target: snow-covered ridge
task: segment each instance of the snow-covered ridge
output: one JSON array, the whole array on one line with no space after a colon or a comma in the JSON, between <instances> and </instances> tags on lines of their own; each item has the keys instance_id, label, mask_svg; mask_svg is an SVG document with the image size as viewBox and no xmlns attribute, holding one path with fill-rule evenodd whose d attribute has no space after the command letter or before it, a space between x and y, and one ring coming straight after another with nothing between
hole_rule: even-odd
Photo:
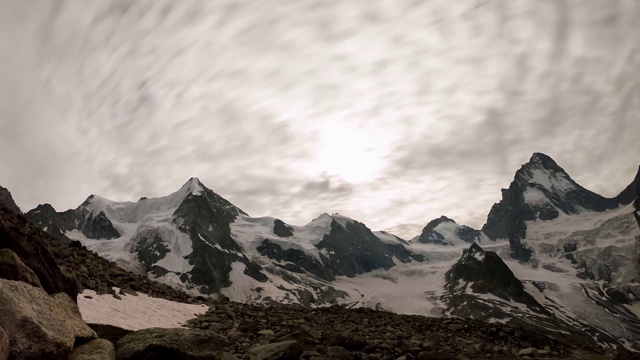
<instances>
[{"instance_id":1,"label":"snow-covered ridge","mask_svg":"<svg viewBox=\"0 0 640 360\"><path fill-rule=\"evenodd\" d=\"M164 218L173 214L186 197L190 195L201 195L204 191L204 187L197 178L191 178L177 191L166 196L155 198L143 198L134 203L129 201L123 202L114 201L95 195L90 196L80 207L97 214L103 211L112 222L129 223L136 223L145 220L146 217Z\"/></svg>"}]
</instances>

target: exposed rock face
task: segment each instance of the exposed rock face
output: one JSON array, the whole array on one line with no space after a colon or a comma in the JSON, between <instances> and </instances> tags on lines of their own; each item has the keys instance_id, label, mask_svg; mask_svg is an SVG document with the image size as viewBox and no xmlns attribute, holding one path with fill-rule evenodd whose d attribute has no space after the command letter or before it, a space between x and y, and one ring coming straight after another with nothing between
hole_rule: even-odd
<instances>
[{"instance_id":1,"label":"exposed rock face","mask_svg":"<svg viewBox=\"0 0 640 360\"><path fill-rule=\"evenodd\" d=\"M274 234L275 234L280 237L291 237L293 234L293 228L287 225L280 219L275 219L274 222L274 230L273 228Z\"/></svg>"},{"instance_id":2,"label":"exposed rock face","mask_svg":"<svg viewBox=\"0 0 640 360\"><path fill-rule=\"evenodd\" d=\"M104 212L101 211L96 214L95 212L86 212L82 210L80 212L81 219L78 225L83 234L89 238L96 239L111 239L120 237L120 235Z\"/></svg>"},{"instance_id":3,"label":"exposed rock face","mask_svg":"<svg viewBox=\"0 0 640 360\"><path fill-rule=\"evenodd\" d=\"M331 223L331 230L329 234L324 236L317 246L321 251L321 256L326 259L322 262L337 275L341 275L350 277L377 269L389 269L395 265L392 259L393 254L364 224L357 222L347 222L345 228L334 220Z\"/></svg>"},{"instance_id":4,"label":"exposed rock face","mask_svg":"<svg viewBox=\"0 0 640 360\"><path fill-rule=\"evenodd\" d=\"M584 188L573 181L565 171L546 155L539 153L535 153L527 164L523 165L516 173L515 177L509 188L502 190L502 199L499 203L494 204L482 229L483 233L493 240L500 239L509 239L514 258L527 262L532 257L532 251L523 240L526 236L526 221L539 220L551 220L557 218L561 212L565 214L575 214L584 209L599 212L616 208L620 204L616 198L607 199Z\"/></svg>"},{"instance_id":5,"label":"exposed rock face","mask_svg":"<svg viewBox=\"0 0 640 360\"><path fill-rule=\"evenodd\" d=\"M282 262L282 267L287 270L298 273L302 273L306 271L328 281L331 281L335 279L335 273L329 268L325 267L323 263L316 258L307 254L303 251L291 248L287 249L284 249L279 245L265 238L257 249L263 256Z\"/></svg>"},{"instance_id":6,"label":"exposed rock face","mask_svg":"<svg viewBox=\"0 0 640 360\"><path fill-rule=\"evenodd\" d=\"M65 294L61 293L50 296L41 289L22 282L0 279L0 327L11 330L8 334L10 342L10 358L15 359L68 359L74 344L95 338L96 334L83 322L76 304Z\"/></svg>"},{"instance_id":7,"label":"exposed rock face","mask_svg":"<svg viewBox=\"0 0 640 360\"><path fill-rule=\"evenodd\" d=\"M25 216L29 221L47 232L57 238L63 237L65 232L72 230L77 228L80 221L79 217L75 210L68 210L64 212L58 213L56 211L49 203L39 205L35 208L27 212Z\"/></svg>"},{"instance_id":8,"label":"exposed rock face","mask_svg":"<svg viewBox=\"0 0 640 360\"><path fill-rule=\"evenodd\" d=\"M0 249L0 277L9 280L21 281L36 287L43 288L38 278L34 272L20 260L20 258L12 250L4 248L6 249Z\"/></svg>"},{"instance_id":9,"label":"exposed rock face","mask_svg":"<svg viewBox=\"0 0 640 360\"><path fill-rule=\"evenodd\" d=\"M242 211L220 196L204 186L196 179L192 179L196 186L202 189L199 193L190 192L174 213L174 222L182 232L188 234L191 240L193 251L189 256L189 263L194 267L182 278L200 286L201 293L212 293L231 285L229 274L235 261L245 264L244 274L262 282L267 281L267 276L263 274L259 265L249 259L243 254L240 246L231 236L230 225Z\"/></svg>"},{"instance_id":10,"label":"exposed rock face","mask_svg":"<svg viewBox=\"0 0 640 360\"><path fill-rule=\"evenodd\" d=\"M491 251L485 251L478 245L474 243L468 249L463 251L462 256L445 275L447 292L452 295L481 294L492 294L507 301L512 300L524 304L538 312L548 314L547 310L542 307L532 296L525 291L521 282L497 254ZM468 286L470 291L466 291Z\"/></svg>"},{"instance_id":11,"label":"exposed rock face","mask_svg":"<svg viewBox=\"0 0 640 360\"><path fill-rule=\"evenodd\" d=\"M620 204L625 205L629 204L637 200L640 194L640 166L633 181L616 197L617 200Z\"/></svg>"},{"instance_id":12,"label":"exposed rock face","mask_svg":"<svg viewBox=\"0 0 640 360\"><path fill-rule=\"evenodd\" d=\"M0 209L0 248L6 248L11 250L17 254L24 264L28 266L36 275L45 291L50 294L61 292L67 293L69 297L75 300L78 293L78 285L76 280L71 276L61 270L54 258L44 243L42 239L51 238L51 236L32 226L28 223L24 217L16 215L5 208Z\"/></svg>"},{"instance_id":13,"label":"exposed rock face","mask_svg":"<svg viewBox=\"0 0 640 360\"><path fill-rule=\"evenodd\" d=\"M103 339L96 339L88 342L78 347L74 348L70 355L69 360L115 360L115 351L114 344L107 340Z\"/></svg>"},{"instance_id":14,"label":"exposed rock face","mask_svg":"<svg viewBox=\"0 0 640 360\"><path fill-rule=\"evenodd\" d=\"M25 214L29 221L54 236L59 238L64 237L64 233L75 229L80 230L86 237L94 239L111 239L120 237L119 233L103 211L95 211L87 209L88 205L98 197L91 195L76 210L70 209L63 212L58 212L49 204L42 204L31 210Z\"/></svg>"},{"instance_id":15,"label":"exposed rock face","mask_svg":"<svg viewBox=\"0 0 640 360\"><path fill-rule=\"evenodd\" d=\"M453 220L445 216L430 221L423 229L421 234L417 240L418 242L427 244L450 245L462 242L469 243L480 240L481 232L465 225L459 225Z\"/></svg>"},{"instance_id":16,"label":"exposed rock face","mask_svg":"<svg viewBox=\"0 0 640 360\"><path fill-rule=\"evenodd\" d=\"M22 214L21 210L19 208L14 201L9 190L1 186L0 187L0 207L5 207L7 208L11 211L17 214Z\"/></svg>"},{"instance_id":17,"label":"exposed rock face","mask_svg":"<svg viewBox=\"0 0 640 360\"><path fill-rule=\"evenodd\" d=\"M229 353L225 354L222 350L229 341L213 331L189 329L169 329L151 328L134 332L120 339L116 344L116 358L120 360L157 360L182 359L186 360L225 359L233 358Z\"/></svg>"}]
</instances>

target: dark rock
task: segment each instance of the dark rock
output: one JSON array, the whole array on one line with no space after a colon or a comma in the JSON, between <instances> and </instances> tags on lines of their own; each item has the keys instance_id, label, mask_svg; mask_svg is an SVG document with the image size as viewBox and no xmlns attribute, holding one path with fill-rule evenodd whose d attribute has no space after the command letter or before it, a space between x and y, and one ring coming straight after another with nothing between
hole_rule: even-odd
<instances>
[{"instance_id":1,"label":"dark rock","mask_svg":"<svg viewBox=\"0 0 640 360\"><path fill-rule=\"evenodd\" d=\"M102 324L91 324L87 324L91 329L95 331L99 338L102 338L108 340L114 344L123 337L133 332L132 330L125 329L117 327L112 325Z\"/></svg>"},{"instance_id":2,"label":"dark rock","mask_svg":"<svg viewBox=\"0 0 640 360\"><path fill-rule=\"evenodd\" d=\"M285 224L282 220L276 219L274 221L274 229L273 227L274 234L280 237L284 238L293 236L293 229L292 227Z\"/></svg>"},{"instance_id":3,"label":"dark rock","mask_svg":"<svg viewBox=\"0 0 640 360\"><path fill-rule=\"evenodd\" d=\"M431 221L423 228L422 232L417 241L421 243L444 245L451 245L453 244L440 233L435 230L441 223L450 223L457 227L456 231L456 235L460 240L471 243L480 239L481 232L464 225L460 226L453 220L445 216L440 217Z\"/></svg>"},{"instance_id":4,"label":"dark rock","mask_svg":"<svg viewBox=\"0 0 640 360\"><path fill-rule=\"evenodd\" d=\"M303 348L295 339L286 341L255 346L248 350L248 352L244 355L244 359L249 360L265 360L288 359L293 360L298 359L303 352Z\"/></svg>"},{"instance_id":5,"label":"dark rock","mask_svg":"<svg viewBox=\"0 0 640 360\"><path fill-rule=\"evenodd\" d=\"M5 187L0 186L0 208L3 207L7 208L10 211L16 214L22 214L21 210L19 208L14 201L11 194L8 189L4 188Z\"/></svg>"},{"instance_id":6,"label":"dark rock","mask_svg":"<svg viewBox=\"0 0 640 360\"><path fill-rule=\"evenodd\" d=\"M25 214L26 217L31 223L47 232L57 238L64 238L64 232L76 229L81 218L76 212L75 210L66 210L68 211L58 213L50 204L45 204L39 205Z\"/></svg>"},{"instance_id":7,"label":"dark rock","mask_svg":"<svg viewBox=\"0 0 640 360\"><path fill-rule=\"evenodd\" d=\"M353 360L353 356L344 348L339 346L330 346L327 350L326 352L326 356L332 359L343 360Z\"/></svg>"},{"instance_id":8,"label":"dark rock","mask_svg":"<svg viewBox=\"0 0 640 360\"><path fill-rule=\"evenodd\" d=\"M120 236L119 232L113 227L113 225L104 212L100 212L96 215L94 211L88 213L86 209L82 209L80 212L82 219L79 224L79 228L86 237L93 239L108 239L119 238Z\"/></svg>"},{"instance_id":9,"label":"dark rock","mask_svg":"<svg viewBox=\"0 0 640 360\"><path fill-rule=\"evenodd\" d=\"M599 212L616 208L619 203L617 198L608 199L583 188L570 178L568 174L549 157L540 153L535 153L528 162L519 169L508 189L502 189L502 201L493 205L482 231L492 240L501 239L509 239L512 250L512 257L522 261L528 261L533 254L524 241L526 234L526 221L539 220L550 220L559 216L560 212L567 214L577 214L581 208ZM542 200L535 203L527 203L525 199L526 190L535 191L544 196ZM540 183L540 176L547 178L551 186ZM554 184L561 184L562 188L557 189Z\"/></svg>"},{"instance_id":10,"label":"dark rock","mask_svg":"<svg viewBox=\"0 0 640 360\"><path fill-rule=\"evenodd\" d=\"M42 286L38 278L32 270L22 262L15 252L10 249L0 249L0 278L2 278L10 280L21 281L34 286L42 288Z\"/></svg>"},{"instance_id":11,"label":"dark rock","mask_svg":"<svg viewBox=\"0 0 640 360\"><path fill-rule=\"evenodd\" d=\"M71 299L76 299L78 292L78 285L76 280L61 270L53 256L45 244L50 236L27 223L25 219L21 219L16 215L4 209L0 209L0 248L10 249L18 255L24 264L30 268L36 275L45 291L50 294L61 292L67 293Z\"/></svg>"},{"instance_id":12,"label":"dark rock","mask_svg":"<svg viewBox=\"0 0 640 360\"><path fill-rule=\"evenodd\" d=\"M123 337L115 344L116 352L116 358L120 360L163 360L182 359L186 360L227 359L231 356L223 350L228 346L227 340L214 332L190 329L169 329L151 328L134 332Z\"/></svg>"},{"instance_id":13,"label":"dark rock","mask_svg":"<svg viewBox=\"0 0 640 360\"><path fill-rule=\"evenodd\" d=\"M50 296L42 289L22 282L0 279L0 327L11 330L8 334L10 341L10 351L12 359L67 359L75 343L80 343L84 341L96 338L96 334L83 321L77 306L66 294L60 293Z\"/></svg>"},{"instance_id":14,"label":"dark rock","mask_svg":"<svg viewBox=\"0 0 640 360\"><path fill-rule=\"evenodd\" d=\"M78 347L74 348L69 357L69 360L115 360L115 349L113 343L107 340L103 339L95 339L83 344Z\"/></svg>"},{"instance_id":15,"label":"dark rock","mask_svg":"<svg viewBox=\"0 0 640 360\"><path fill-rule=\"evenodd\" d=\"M364 224L355 221L346 223L344 227L334 220L331 220L331 231L315 246L323 251L326 255L321 255L324 265L332 270L333 274L351 277L367 272L378 269L389 269L395 265L392 259L393 255L381 240L374 235Z\"/></svg>"}]
</instances>

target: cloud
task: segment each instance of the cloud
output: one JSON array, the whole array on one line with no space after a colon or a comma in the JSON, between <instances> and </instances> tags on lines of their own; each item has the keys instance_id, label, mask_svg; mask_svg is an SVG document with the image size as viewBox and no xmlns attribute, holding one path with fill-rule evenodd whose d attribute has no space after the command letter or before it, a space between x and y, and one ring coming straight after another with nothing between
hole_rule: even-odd
<instances>
[{"instance_id":1,"label":"cloud","mask_svg":"<svg viewBox=\"0 0 640 360\"><path fill-rule=\"evenodd\" d=\"M633 0L597 3L585 2L406 1L360 0L346 2L216 1L182 3L166 0L117 1L113 2L4 0L0 18L0 52L0 80L4 85L0 93L0 183L10 189L24 210L47 201L60 209L77 206L91 192L117 200L136 200L141 196L162 196L176 190L191 176L197 176L208 186L252 215L270 215L301 225L323 212L341 212L378 229L404 224L417 229L441 214L479 228L492 203L500 199L499 188L508 186L516 169L536 150L550 154L582 185L611 197L632 179L637 165L640 101L638 23L640 4ZM367 176L353 176L363 162L344 151L371 155ZM332 160L340 156L342 168L331 168Z\"/></svg>"}]
</instances>

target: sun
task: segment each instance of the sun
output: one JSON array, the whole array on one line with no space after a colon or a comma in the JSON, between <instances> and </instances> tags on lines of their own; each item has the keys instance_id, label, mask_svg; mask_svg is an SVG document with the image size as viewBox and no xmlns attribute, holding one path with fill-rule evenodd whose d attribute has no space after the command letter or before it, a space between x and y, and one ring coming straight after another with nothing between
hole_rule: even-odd
<instances>
[{"instance_id":1,"label":"sun","mask_svg":"<svg viewBox=\"0 0 640 360\"><path fill-rule=\"evenodd\" d=\"M385 158L388 153L388 143L381 134L365 130L348 123L334 123L320 129L318 134L319 146L316 150L315 157L317 170L322 173L338 177L349 183L364 183L374 180L384 168L386 162Z\"/></svg>"}]
</instances>

